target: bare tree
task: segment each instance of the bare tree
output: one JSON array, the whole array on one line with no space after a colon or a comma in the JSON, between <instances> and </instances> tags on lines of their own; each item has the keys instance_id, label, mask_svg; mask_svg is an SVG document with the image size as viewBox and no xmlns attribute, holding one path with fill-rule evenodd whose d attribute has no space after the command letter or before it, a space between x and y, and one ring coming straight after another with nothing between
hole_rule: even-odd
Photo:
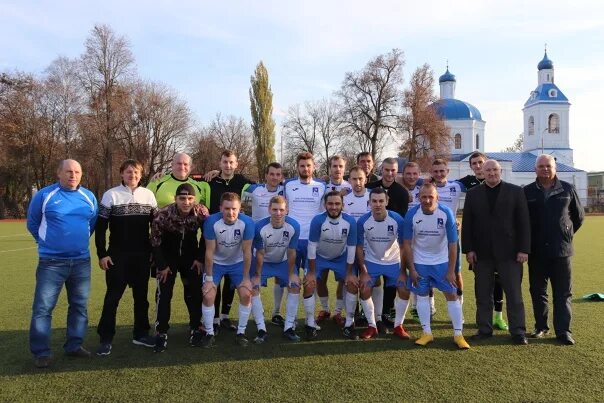
<instances>
[{"instance_id":1,"label":"bare tree","mask_svg":"<svg viewBox=\"0 0 604 403\"><path fill-rule=\"evenodd\" d=\"M448 129L435 109L431 106L437 99L433 91L434 81L433 71L427 63L415 70L411 78L408 88L404 91L403 104L404 113L401 115L400 132L402 139L400 155L411 161L423 161L436 156L445 156L449 152L451 140Z\"/></svg>"},{"instance_id":2,"label":"bare tree","mask_svg":"<svg viewBox=\"0 0 604 403\"><path fill-rule=\"evenodd\" d=\"M353 133L359 133L367 140L368 150L375 160L383 148L386 137L397 130L401 106L402 82L402 68L404 64L404 53L398 49L394 49L390 52L376 57L368 62L366 66L360 71L346 73L345 77L338 95L341 101L344 125Z\"/></svg>"},{"instance_id":3,"label":"bare tree","mask_svg":"<svg viewBox=\"0 0 604 403\"><path fill-rule=\"evenodd\" d=\"M130 45L125 37L119 36L107 25L95 25L85 43L86 50L80 61L80 80L89 97L90 118L95 120L94 124L87 124L86 127L97 133L87 133L97 138L99 149L97 159L103 169L104 177L104 187L109 188L113 183L113 163L114 145L117 139L117 133L121 126L120 109L127 97L121 86L129 81L134 72L134 58L130 49Z\"/></svg>"},{"instance_id":4,"label":"bare tree","mask_svg":"<svg viewBox=\"0 0 604 403\"><path fill-rule=\"evenodd\" d=\"M502 152L521 152L523 149L523 133L520 133L512 145L503 149Z\"/></svg>"}]
</instances>

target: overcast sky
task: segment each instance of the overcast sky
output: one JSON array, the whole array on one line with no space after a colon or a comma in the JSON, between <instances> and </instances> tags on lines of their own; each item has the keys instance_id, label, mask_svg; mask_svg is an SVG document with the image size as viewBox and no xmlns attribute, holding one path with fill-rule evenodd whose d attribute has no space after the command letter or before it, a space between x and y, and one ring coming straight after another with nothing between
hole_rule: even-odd
<instances>
[{"instance_id":1,"label":"overcast sky","mask_svg":"<svg viewBox=\"0 0 604 403\"><path fill-rule=\"evenodd\" d=\"M374 56L399 48L405 52L405 79L417 67L426 62L431 65L437 78L445 71L447 58L452 73L457 77L456 97L477 106L486 122L485 151L498 151L512 144L523 129L521 108L537 83L537 63L542 59L545 42L555 69L556 83L570 101L570 133L576 168L588 170L603 170L604 129L599 108L604 92L604 2L575 0L570 8L567 1L399 1L260 1L122 1L107 0L102 2L64 1L3 0L0 15L0 71L22 71L41 73L58 56L76 57L83 53L85 40L94 24L108 24L119 34L128 37L135 56L139 75L146 79L163 82L174 88L190 105L198 122L207 122L219 113L249 118L249 79L258 61L262 60L268 68L274 96L275 119L279 123L289 105L331 96L339 87L346 72L359 70Z\"/></svg>"}]
</instances>

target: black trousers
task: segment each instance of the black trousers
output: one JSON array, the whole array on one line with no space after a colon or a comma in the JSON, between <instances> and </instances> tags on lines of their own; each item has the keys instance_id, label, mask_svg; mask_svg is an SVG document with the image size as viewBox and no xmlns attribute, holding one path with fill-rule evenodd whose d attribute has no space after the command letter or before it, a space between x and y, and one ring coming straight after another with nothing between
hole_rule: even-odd
<instances>
[{"instance_id":1,"label":"black trousers","mask_svg":"<svg viewBox=\"0 0 604 403\"><path fill-rule=\"evenodd\" d=\"M502 312L503 308L503 288L502 288L498 273L495 273L494 282L493 296L494 310L497 312Z\"/></svg>"},{"instance_id":2,"label":"black trousers","mask_svg":"<svg viewBox=\"0 0 604 403\"><path fill-rule=\"evenodd\" d=\"M493 332L492 324L493 316L493 291L496 271L498 273L506 299L506 307L509 325L509 330L512 335L525 334L526 329L525 322L525 316L521 285L523 274L523 265L513 260L502 261L479 259L474 266L475 282L475 293L477 310L476 313L476 322L480 333L489 334Z\"/></svg>"},{"instance_id":3,"label":"black trousers","mask_svg":"<svg viewBox=\"0 0 604 403\"><path fill-rule=\"evenodd\" d=\"M571 335L570 327L572 316L571 310L572 292L571 267L571 257L548 258L530 255L528 263L529 265L529 282L535 320L535 328L541 330L548 330L548 296L547 292L548 280L550 281L553 294L553 323L555 332L557 336Z\"/></svg>"},{"instance_id":4,"label":"black trousers","mask_svg":"<svg viewBox=\"0 0 604 403\"><path fill-rule=\"evenodd\" d=\"M184 292L184 300L188 310L189 316L189 325L191 330L196 329L200 326L202 317L201 310L202 294L201 290L202 284L202 277L198 274L196 269L191 269L193 260L187 261L173 262L169 265L171 272L164 284L157 279L156 304L157 310L155 330L159 333L166 333L169 328L169 323L171 312L171 303L173 294L173 290L177 273L180 273L181 280L183 284Z\"/></svg>"},{"instance_id":5,"label":"black trousers","mask_svg":"<svg viewBox=\"0 0 604 403\"><path fill-rule=\"evenodd\" d=\"M149 254L131 254L127 255L116 255L111 257L114 264L104 273L107 287L101 317L97 329L101 343L111 343L116 331L116 316L118 305L128 284L132 289L132 294L134 302L134 320L133 337L137 338L148 334L150 328L148 316L149 304L147 298L149 275Z\"/></svg>"},{"instance_id":6,"label":"black trousers","mask_svg":"<svg viewBox=\"0 0 604 403\"><path fill-rule=\"evenodd\" d=\"M229 315L232 304L234 299L235 293L235 288L231 288L231 280L229 275L224 275L222 281L222 293L220 285L217 287L215 301L215 318L219 318L219 314ZM221 301L222 303L222 309L221 306Z\"/></svg>"}]
</instances>

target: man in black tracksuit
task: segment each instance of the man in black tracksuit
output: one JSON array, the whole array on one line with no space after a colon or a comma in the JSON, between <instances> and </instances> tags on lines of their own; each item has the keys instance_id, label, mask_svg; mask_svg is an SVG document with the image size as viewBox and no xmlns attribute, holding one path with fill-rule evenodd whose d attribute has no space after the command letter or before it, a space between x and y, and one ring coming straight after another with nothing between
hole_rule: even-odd
<instances>
[{"instance_id":1,"label":"man in black tracksuit","mask_svg":"<svg viewBox=\"0 0 604 403\"><path fill-rule=\"evenodd\" d=\"M195 202L196 195L194 187L187 182L179 186L176 191L175 202L159 210L156 214L152 223L151 242L154 260L157 271L157 282L156 301L157 307L155 352L163 352L167 346L167 332L169 328L172 295L177 272L179 273L184 287L184 298L189 314L189 324L191 332L190 344L196 347L203 337L200 327L201 323L201 281L202 264L205 254L205 243L202 236L198 242L198 233L202 227L204 219L207 218L201 205Z\"/></svg>"},{"instance_id":2,"label":"man in black tracksuit","mask_svg":"<svg viewBox=\"0 0 604 403\"><path fill-rule=\"evenodd\" d=\"M220 211L220 200L222 195L226 192L232 192L237 194L242 198L242 192L245 186L254 183L242 174L235 174L238 164L237 155L232 151L226 150L221 153L220 170L217 176L208 181L209 187L209 194L206 195L208 205L207 206L211 214L215 213ZM231 322L229 318L230 309L234 299L235 289L231 287L231 281L230 276L225 275L223 280L222 293L219 285L217 288L217 292L215 300L215 331L216 333L218 324L223 328L235 331L237 328ZM222 309L221 306L221 296L222 298Z\"/></svg>"},{"instance_id":3,"label":"man in black tracksuit","mask_svg":"<svg viewBox=\"0 0 604 403\"><path fill-rule=\"evenodd\" d=\"M552 156L544 154L538 157L536 163L537 180L523 188L528 202L531 225L531 252L528 259L530 289L535 319L535 330L530 337L543 338L548 332L548 305L547 286L548 278L551 282L553 293L554 316L553 321L555 333L559 342L566 345L576 344L570 330L571 316L572 285L571 274L571 257L573 253L572 241L574 234L581 226L584 218L584 212L575 188L572 184L559 180L556 175L556 162Z\"/></svg>"}]
</instances>

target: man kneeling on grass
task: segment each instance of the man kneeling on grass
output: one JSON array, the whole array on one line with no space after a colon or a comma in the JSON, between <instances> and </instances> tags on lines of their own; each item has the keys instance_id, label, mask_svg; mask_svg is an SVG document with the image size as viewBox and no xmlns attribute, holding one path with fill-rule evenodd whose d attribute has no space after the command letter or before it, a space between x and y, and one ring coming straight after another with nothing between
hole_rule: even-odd
<instances>
[{"instance_id":1,"label":"man kneeling on grass","mask_svg":"<svg viewBox=\"0 0 604 403\"><path fill-rule=\"evenodd\" d=\"M250 279L251 249L254 236L254 224L251 218L240 212L241 202L238 194L230 192L224 192L220 200L220 212L211 215L204 225L204 235L206 242L205 267L205 274L202 288L203 296L203 321L206 333L201 343L202 347L209 348L215 343L214 336L213 321L215 309L216 288L224 275L229 275L232 284L237 286L240 301L239 308L239 324L236 339L237 343L242 346L247 346L248 340L245 336L245 331L251 310L252 284Z\"/></svg>"},{"instance_id":2,"label":"man kneeling on grass","mask_svg":"<svg viewBox=\"0 0 604 403\"><path fill-rule=\"evenodd\" d=\"M425 183L420 190L420 205L414 207L406 214L404 222L404 254L409 270L409 287L417 296L417 310L423 331L422 335L414 344L424 346L433 341L430 323L430 311L429 290L434 287L442 291L447 299L448 311L454 327L454 341L460 349L466 349L470 347L463 337L462 333L463 321L461 304L457 296L455 269L457 252L457 234L455 218L451 209L438 203L438 195L436 187L430 183Z\"/></svg>"}]
</instances>

